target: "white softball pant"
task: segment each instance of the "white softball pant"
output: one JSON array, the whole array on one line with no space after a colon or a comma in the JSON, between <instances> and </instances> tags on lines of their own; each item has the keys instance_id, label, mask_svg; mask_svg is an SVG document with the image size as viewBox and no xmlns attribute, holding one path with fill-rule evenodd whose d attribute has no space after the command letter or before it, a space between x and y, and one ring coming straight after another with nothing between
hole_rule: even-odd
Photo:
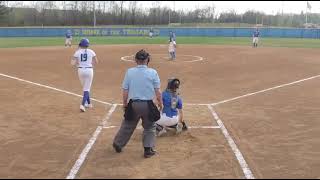
<instances>
[{"instance_id":1,"label":"white softball pant","mask_svg":"<svg viewBox=\"0 0 320 180\"><path fill-rule=\"evenodd\" d=\"M83 91L90 91L93 79L93 68L78 68L78 73L79 79L83 88Z\"/></svg>"},{"instance_id":2,"label":"white softball pant","mask_svg":"<svg viewBox=\"0 0 320 180\"><path fill-rule=\"evenodd\" d=\"M169 117L165 115L167 114L163 113L162 112L161 117L157 122L156 120L156 124L163 126L172 126L177 124L179 120L178 116Z\"/></svg>"},{"instance_id":3,"label":"white softball pant","mask_svg":"<svg viewBox=\"0 0 320 180\"><path fill-rule=\"evenodd\" d=\"M259 39L258 37L253 37L253 43L258 43Z\"/></svg>"},{"instance_id":4,"label":"white softball pant","mask_svg":"<svg viewBox=\"0 0 320 180\"><path fill-rule=\"evenodd\" d=\"M67 45L71 45L72 43L71 44L72 38L66 38L65 41L66 46Z\"/></svg>"}]
</instances>

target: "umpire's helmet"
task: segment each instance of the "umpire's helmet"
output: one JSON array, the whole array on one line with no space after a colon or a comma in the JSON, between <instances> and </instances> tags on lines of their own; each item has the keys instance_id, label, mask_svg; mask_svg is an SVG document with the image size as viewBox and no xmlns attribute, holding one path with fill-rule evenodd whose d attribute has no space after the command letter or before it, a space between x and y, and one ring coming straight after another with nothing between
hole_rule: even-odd
<instances>
[{"instance_id":1,"label":"umpire's helmet","mask_svg":"<svg viewBox=\"0 0 320 180\"><path fill-rule=\"evenodd\" d=\"M81 40L79 44L80 47L88 47L89 45L89 39L85 38L81 39Z\"/></svg>"}]
</instances>

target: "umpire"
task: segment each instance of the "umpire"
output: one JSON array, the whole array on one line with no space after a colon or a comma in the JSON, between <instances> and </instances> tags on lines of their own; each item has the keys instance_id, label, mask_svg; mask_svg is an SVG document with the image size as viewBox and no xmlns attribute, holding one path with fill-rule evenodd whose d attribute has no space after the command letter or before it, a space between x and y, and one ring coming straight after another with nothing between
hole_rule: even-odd
<instances>
[{"instance_id":1,"label":"umpire","mask_svg":"<svg viewBox=\"0 0 320 180\"><path fill-rule=\"evenodd\" d=\"M135 60L138 66L131 68L127 70L122 86L123 92L124 121L123 119L121 126L114 139L113 143L113 147L116 152L120 153L131 137L141 117L142 120L142 125L144 129L143 134L144 157L148 158L155 155L156 151L153 149L155 145L156 126L154 122L160 119L160 113L158 109L153 102L152 99L156 96L158 104L160 111L162 108L162 99L160 89L160 79L156 70L152 69L147 66L150 60L150 55L145 50L141 50L135 54Z\"/></svg>"}]
</instances>

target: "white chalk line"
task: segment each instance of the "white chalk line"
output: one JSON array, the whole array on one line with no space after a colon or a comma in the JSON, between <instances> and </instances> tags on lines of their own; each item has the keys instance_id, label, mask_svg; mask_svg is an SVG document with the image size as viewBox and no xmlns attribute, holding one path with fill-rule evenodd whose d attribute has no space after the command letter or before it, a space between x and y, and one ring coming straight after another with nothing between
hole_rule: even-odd
<instances>
[{"instance_id":1,"label":"white chalk line","mask_svg":"<svg viewBox=\"0 0 320 180\"><path fill-rule=\"evenodd\" d=\"M188 103L185 105L198 106L204 106L204 105L208 106L212 113L212 114L217 121L218 124L228 141L231 148L233 148L235 154L241 166L246 177L247 178L254 178L251 171L245 161L241 153L237 147L233 140L230 136L227 130L224 126L222 122L211 106L214 106L228 102L229 102L242 98L254 95L268 91L299 83L305 81L313 79L318 78L320 75L316 75L311 77L295 81L290 83L284 84L266 89L251 93L225 100L214 103L208 104L196 104ZM28 83L42 87L72 95L79 97L83 97L80 95L67 91L56 88L50 86L44 85L19 78L0 73L0 77L1 76L9 78ZM95 142L95 141L103 128L109 128L107 127L103 125L104 126L98 126L92 137L86 147L81 154L86 154L83 156L86 156ZM123 105L121 104L114 104L102 101L92 98L92 100L100 103L110 105L114 105L111 107L115 107L118 105ZM75 176L78 170L77 169L76 173L74 169L74 167L70 172L69 176L67 178L72 178L72 173L74 173L75 172L74 177ZM79 169L80 167L83 162L79 165ZM78 159L75 165L75 167L77 163L79 159ZM87 151L88 147L90 149ZM106 123L101 123L104 124Z\"/></svg>"},{"instance_id":2,"label":"white chalk line","mask_svg":"<svg viewBox=\"0 0 320 180\"><path fill-rule=\"evenodd\" d=\"M0 77L1 76L12 79L27 83L41 87L53 90L67 94L75 96L80 97L82 98L83 96L72 92L56 88L46 85L45 85L38 83L27 80L12 76L6 74L0 73ZM103 101L93 98L90 99L93 101L98 102L102 104L111 105L122 105L124 104L116 103L111 103ZM205 105L205 106L209 104L194 104L186 103L186 105L197 106Z\"/></svg>"},{"instance_id":3,"label":"white chalk line","mask_svg":"<svg viewBox=\"0 0 320 180\"><path fill-rule=\"evenodd\" d=\"M316 75L311 77L295 81L290 83L284 84L266 89L254 92L232 98L225 100L220 101L215 103L185 103L185 105L194 106L206 106L210 105L215 106L228 102L234 101L242 98L254 95L268 91L269 91L287 86L299 83L305 81L313 79L318 78L320 75ZM61 92L72 95L80 97L84 97L81 95L77 94L67 91L52 87L38 83L33 82L19 78L15 77L0 73L0 77L1 76L13 79L24 82L43 87ZM105 102L94 98L91 98L93 101L108 105L114 105L112 104L121 105L123 104Z\"/></svg>"},{"instance_id":4,"label":"white chalk line","mask_svg":"<svg viewBox=\"0 0 320 180\"><path fill-rule=\"evenodd\" d=\"M79 97L83 98L82 97L84 96L77 94L64 90L60 89L45 85L38 83L37 83L30 81L15 77L0 73L0 77L1 76L13 79L24 82L38 86L53 90L68 94ZM95 99L96 98L91 98L91 100L97 102L108 105L113 105L110 103L99 100Z\"/></svg>"},{"instance_id":5,"label":"white chalk line","mask_svg":"<svg viewBox=\"0 0 320 180\"><path fill-rule=\"evenodd\" d=\"M215 106L224 103L233 101L242 98L269 91L287 86L288 86L312 79L318 78L320 75L316 75L311 77L295 81L290 83L284 84L270 88L255 92L236 97L218 102L210 104L186 104L189 105L207 105L219 125L219 128L221 128L223 133L234 152L240 165L242 168L245 175L247 179L255 179L251 171L243 157L242 153L240 151L229 134L223 123L211 106ZM107 118L103 121L102 126L98 126L92 137L87 145L80 155L74 166L67 177L67 179L74 179L75 176L80 168L88 153L94 144L98 136L103 128L109 128L105 126L106 122L109 117L107 114ZM54 90L75 96L82 97L82 96L74 93L45 85L44 85L19 78L0 73L1 76L9 78L28 83L42 87ZM92 98L92 100L100 103L109 105L113 105L108 114L111 115L117 105L122 105L120 104L113 104Z\"/></svg>"},{"instance_id":6,"label":"white chalk line","mask_svg":"<svg viewBox=\"0 0 320 180\"><path fill-rule=\"evenodd\" d=\"M307 78L299 80L289 83L280 85L273 87L258 91L251 93L250 93L240 96L229 99L214 103L210 104L210 105L214 106L228 102L229 102L240 99L241 98L242 98L254 95L265 92L280 88L287 86L288 86L299 83L305 81L313 79L320 77L320 75L315 75L317 76L314 76Z\"/></svg>"},{"instance_id":7,"label":"white chalk line","mask_svg":"<svg viewBox=\"0 0 320 180\"><path fill-rule=\"evenodd\" d=\"M186 63L191 62L203 61L204 59L204 58L200 56L188 55L178 55L181 56L187 56L191 57L196 58L196 59L185 61L178 61L181 62L188 62ZM123 60L121 61L134 62L134 60L128 59L126 58L134 57L134 55L130 55L128 56L123 56L119 59ZM155 55L166 55L164 54L152 54ZM168 63L166 62L154 62L157 63ZM169 59L169 57L164 57L165 59Z\"/></svg>"},{"instance_id":8,"label":"white chalk line","mask_svg":"<svg viewBox=\"0 0 320 180\"><path fill-rule=\"evenodd\" d=\"M210 105L213 106L217 106L217 105L233 101L243 98L258 94L269 91L280 88L292 85L297 84L301 82L311 80L320 77L320 73L319 75L311 76L313 77L306 78L292 82L276 86L262 90L250 93L243 95L228 99L213 103L185 103L185 105L194 106L206 106ZM117 105L121 105L123 104L119 104Z\"/></svg>"},{"instance_id":9,"label":"white chalk line","mask_svg":"<svg viewBox=\"0 0 320 180\"><path fill-rule=\"evenodd\" d=\"M92 148L101 132L103 128L103 126L99 125L92 136L89 140L89 141L79 156L79 157L70 171L66 179L74 179L86 158L88 154ZM112 114L115 110L117 105L114 104L110 109L107 114L105 118L103 119L102 124L106 124L106 123L110 118Z\"/></svg>"},{"instance_id":10,"label":"white chalk line","mask_svg":"<svg viewBox=\"0 0 320 180\"><path fill-rule=\"evenodd\" d=\"M219 126L188 126L188 128L193 129L218 129L221 127ZM117 128L120 126L103 126L103 129L110 129ZM142 127L140 126L138 127L136 128L138 129L142 129Z\"/></svg>"},{"instance_id":11,"label":"white chalk line","mask_svg":"<svg viewBox=\"0 0 320 180\"><path fill-rule=\"evenodd\" d=\"M120 126L103 126L103 129L111 129L119 127Z\"/></svg>"},{"instance_id":12,"label":"white chalk line","mask_svg":"<svg viewBox=\"0 0 320 180\"><path fill-rule=\"evenodd\" d=\"M208 107L212 114L214 118L220 127L221 130L229 145L233 151L241 167L246 179L255 179L250 169L243 156L241 152L232 138L221 120L218 115L214 110L211 105L208 105Z\"/></svg>"},{"instance_id":13,"label":"white chalk line","mask_svg":"<svg viewBox=\"0 0 320 180\"><path fill-rule=\"evenodd\" d=\"M222 127L218 126L190 126L187 128L194 129L219 129Z\"/></svg>"}]
</instances>

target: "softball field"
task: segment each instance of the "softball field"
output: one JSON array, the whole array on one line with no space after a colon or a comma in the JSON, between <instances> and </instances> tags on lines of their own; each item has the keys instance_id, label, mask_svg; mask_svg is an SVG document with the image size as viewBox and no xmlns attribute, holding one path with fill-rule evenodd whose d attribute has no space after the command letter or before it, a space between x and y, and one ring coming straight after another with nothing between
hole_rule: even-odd
<instances>
[{"instance_id":1,"label":"softball field","mask_svg":"<svg viewBox=\"0 0 320 180\"><path fill-rule=\"evenodd\" d=\"M79 112L82 91L76 69L71 67L70 59L77 47L66 48L62 46L52 47L14 48L0 49L0 98L2 102L0 118L0 178L240 178L320 178L320 123L319 118L320 96L319 49L274 47L229 46L221 45L178 45L176 62L168 62L166 45L152 44L154 45L94 45L90 47L96 52L100 62L95 68L92 90L94 108L84 113ZM136 130L131 140L122 153L116 154L112 147L112 141L123 117L121 102L121 84L126 70L135 65L132 61L132 55L143 48L152 54L150 66L158 70L164 88L168 78L173 76L181 79L181 95L184 101L185 120L191 128L182 134L157 138L156 147L158 154L150 159L143 158L143 150L141 140L141 129Z\"/></svg>"}]
</instances>

